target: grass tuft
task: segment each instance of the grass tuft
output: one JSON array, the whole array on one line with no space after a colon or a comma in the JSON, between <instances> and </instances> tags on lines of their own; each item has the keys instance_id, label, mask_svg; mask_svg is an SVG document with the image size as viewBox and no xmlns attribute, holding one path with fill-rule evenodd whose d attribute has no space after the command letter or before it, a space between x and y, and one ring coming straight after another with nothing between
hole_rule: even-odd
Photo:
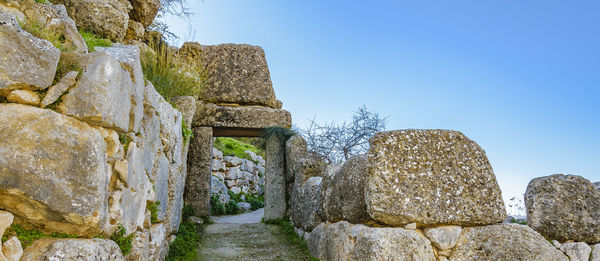
<instances>
[{"instance_id":1,"label":"grass tuft","mask_svg":"<svg viewBox=\"0 0 600 261\"><path fill-rule=\"evenodd\" d=\"M154 224L158 223L158 208L160 205L160 201L153 202L151 201L147 201L147 205L146 206L147 210L149 210L151 214L151 223Z\"/></svg>"},{"instance_id":2,"label":"grass tuft","mask_svg":"<svg viewBox=\"0 0 600 261\"><path fill-rule=\"evenodd\" d=\"M238 140L234 138L223 137L216 138L213 146L222 152L226 156L237 156L235 157L251 160L250 156L245 153L245 151L251 151L257 154L261 154L262 152L260 149L252 145Z\"/></svg>"},{"instance_id":3,"label":"grass tuft","mask_svg":"<svg viewBox=\"0 0 600 261\"><path fill-rule=\"evenodd\" d=\"M296 134L295 132L289 129L277 126L272 126L265 129L261 137L265 140L267 140L272 137L275 136L284 141L285 141Z\"/></svg>"},{"instance_id":4,"label":"grass tuft","mask_svg":"<svg viewBox=\"0 0 600 261\"><path fill-rule=\"evenodd\" d=\"M64 45L65 41L65 36L59 33L52 30L46 29L44 24L38 21L32 20L34 19L30 19L25 21L19 21L19 25L20 25L22 29L28 32L37 38L44 39L48 41L57 48L61 51L65 51Z\"/></svg>"},{"instance_id":5,"label":"grass tuft","mask_svg":"<svg viewBox=\"0 0 600 261\"><path fill-rule=\"evenodd\" d=\"M88 51L90 52L94 52L95 51L95 47L111 47L113 43L109 40L101 37L90 31L82 30L79 31L85 42L88 47Z\"/></svg>"},{"instance_id":6,"label":"grass tuft","mask_svg":"<svg viewBox=\"0 0 600 261\"><path fill-rule=\"evenodd\" d=\"M77 235L62 233L54 232L49 234L43 233L38 230L27 230L23 228L20 224L12 224L10 230L14 232L24 248L26 248L32 244L35 240L43 238L77 238ZM6 241L3 237L2 242ZM9 230L6 234L11 233Z\"/></svg>"},{"instance_id":7,"label":"grass tuft","mask_svg":"<svg viewBox=\"0 0 600 261\"><path fill-rule=\"evenodd\" d=\"M168 101L179 96L192 96L198 99L203 88L205 76L199 73L184 62L177 60L166 44L151 44L151 48L154 52L148 51L144 52L142 56L141 62L144 74L147 80L151 82L158 93L159 93Z\"/></svg>"},{"instance_id":8,"label":"grass tuft","mask_svg":"<svg viewBox=\"0 0 600 261\"><path fill-rule=\"evenodd\" d=\"M293 224L289 220L281 218L269 220L265 220L263 218L262 222L268 225L274 225L279 226L288 240L292 243L298 246L300 250L301 250L307 255L311 257L310 260L313 261L318 261L318 259L314 258L310 253L307 246L305 239L298 236L295 231Z\"/></svg>"}]
</instances>

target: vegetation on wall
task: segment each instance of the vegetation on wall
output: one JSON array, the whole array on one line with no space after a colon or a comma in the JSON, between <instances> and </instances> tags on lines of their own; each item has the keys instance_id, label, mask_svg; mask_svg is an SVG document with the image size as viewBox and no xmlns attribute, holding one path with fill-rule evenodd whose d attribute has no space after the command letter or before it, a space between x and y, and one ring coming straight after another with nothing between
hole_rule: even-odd
<instances>
[{"instance_id":1,"label":"vegetation on wall","mask_svg":"<svg viewBox=\"0 0 600 261\"><path fill-rule=\"evenodd\" d=\"M22 29L28 32L32 35L38 38L47 40L48 41L57 48L62 51L65 51L64 45L65 41L64 35L51 30L46 29L44 24L39 22L40 21L35 21L31 19L24 21L19 21L19 24Z\"/></svg>"},{"instance_id":2,"label":"vegetation on wall","mask_svg":"<svg viewBox=\"0 0 600 261\"><path fill-rule=\"evenodd\" d=\"M247 155L245 151L251 151L259 155L263 154L262 150L252 145L238 140L234 138L226 137L219 137L215 139L213 146L222 152L224 156L234 156L245 159L252 160L249 155Z\"/></svg>"},{"instance_id":3,"label":"vegetation on wall","mask_svg":"<svg viewBox=\"0 0 600 261\"><path fill-rule=\"evenodd\" d=\"M153 84L156 91L162 95L169 102L174 98L180 96L192 96L198 98L203 88L205 77L189 66L183 61L178 61L173 53L166 44L162 43L157 44L150 42L150 46L153 51L145 51L141 58L141 63L145 78Z\"/></svg>"},{"instance_id":4,"label":"vegetation on wall","mask_svg":"<svg viewBox=\"0 0 600 261\"><path fill-rule=\"evenodd\" d=\"M60 233L54 232L49 234L43 233L38 230L27 230L23 228L20 224L12 224L10 228L5 232L5 235L14 235L18 238L21 243L23 248L26 248L32 244L35 240L45 238L77 238L77 235L68 234L64 233ZM3 242L7 240L4 236L2 239Z\"/></svg>"},{"instance_id":5,"label":"vegetation on wall","mask_svg":"<svg viewBox=\"0 0 600 261\"><path fill-rule=\"evenodd\" d=\"M198 254L198 248L201 237L201 226L188 221L190 216L194 215L193 210L190 206L184 206L183 210L182 221L175 239L169 246L169 252L166 258L167 261L195 261ZM210 223L208 219L204 217L204 224Z\"/></svg>"},{"instance_id":6,"label":"vegetation on wall","mask_svg":"<svg viewBox=\"0 0 600 261\"><path fill-rule=\"evenodd\" d=\"M289 129L277 126L272 126L265 129L261 137L265 140L267 140L274 136L275 136L284 141L296 134L294 131Z\"/></svg>"},{"instance_id":7,"label":"vegetation on wall","mask_svg":"<svg viewBox=\"0 0 600 261\"><path fill-rule=\"evenodd\" d=\"M119 247L124 255L126 255L130 253L132 249L132 241L135 235L133 234L128 235L130 236L125 236L126 232L126 229L121 225L119 225L118 229L111 235L110 239L114 241Z\"/></svg>"},{"instance_id":8,"label":"vegetation on wall","mask_svg":"<svg viewBox=\"0 0 600 261\"><path fill-rule=\"evenodd\" d=\"M109 40L101 37L94 33L90 31L80 30L79 32L88 47L88 51L90 52L94 52L95 51L95 47L111 47L113 43Z\"/></svg>"}]
</instances>

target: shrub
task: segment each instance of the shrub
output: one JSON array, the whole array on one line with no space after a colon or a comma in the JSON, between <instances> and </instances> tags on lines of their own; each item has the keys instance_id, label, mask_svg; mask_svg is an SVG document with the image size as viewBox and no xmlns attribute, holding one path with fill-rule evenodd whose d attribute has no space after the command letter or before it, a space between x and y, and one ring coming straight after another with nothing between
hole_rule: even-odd
<instances>
[{"instance_id":1,"label":"shrub","mask_svg":"<svg viewBox=\"0 0 600 261\"><path fill-rule=\"evenodd\" d=\"M210 210L210 214L215 216L222 215L226 213L225 207L219 200L219 195L215 194L211 194L210 203L211 207Z\"/></svg>"},{"instance_id":2,"label":"shrub","mask_svg":"<svg viewBox=\"0 0 600 261\"><path fill-rule=\"evenodd\" d=\"M159 93L168 101L175 97L182 96L190 96L199 97L203 88L205 77L189 66L185 62L177 60L166 44L151 44L151 48L155 51L146 51L142 56L141 62L144 74L147 80L151 82L158 93Z\"/></svg>"},{"instance_id":3,"label":"shrub","mask_svg":"<svg viewBox=\"0 0 600 261\"><path fill-rule=\"evenodd\" d=\"M88 47L88 51L90 52L94 52L95 51L95 47L111 47L113 43L109 40L101 37L90 31L80 30L79 32L83 38L85 42Z\"/></svg>"},{"instance_id":4,"label":"shrub","mask_svg":"<svg viewBox=\"0 0 600 261\"><path fill-rule=\"evenodd\" d=\"M245 153L245 151L251 151L257 154L261 154L262 152L261 150L250 144L242 142L234 138L223 137L216 138L213 146L219 150L223 152L224 155L229 156L234 156L246 159L251 160L250 156Z\"/></svg>"},{"instance_id":5,"label":"shrub","mask_svg":"<svg viewBox=\"0 0 600 261\"><path fill-rule=\"evenodd\" d=\"M126 229L121 225L119 225L118 230L113 233L110 238L112 240L118 245L124 255L128 255L131 252L132 248L132 240L135 235L133 234L128 235L130 236L125 236L126 232Z\"/></svg>"},{"instance_id":6,"label":"shrub","mask_svg":"<svg viewBox=\"0 0 600 261\"><path fill-rule=\"evenodd\" d=\"M231 215L240 213L241 211L241 210L237 203L239 202L232 200L230 200L225 206L226 213Z\"/></svg>"},{"instance_id":7,"label":"shrub","mask_svg":"<svg viewBox=\"0 0 600 261\"><path fill-rule=\"evenodd\" d=\"M247 202L251 204L251 209L252 211L257 210L264 207L264 200L259 199L261 198L254 197L252 197L248 199Z\"/></svg>"}]
</instances>

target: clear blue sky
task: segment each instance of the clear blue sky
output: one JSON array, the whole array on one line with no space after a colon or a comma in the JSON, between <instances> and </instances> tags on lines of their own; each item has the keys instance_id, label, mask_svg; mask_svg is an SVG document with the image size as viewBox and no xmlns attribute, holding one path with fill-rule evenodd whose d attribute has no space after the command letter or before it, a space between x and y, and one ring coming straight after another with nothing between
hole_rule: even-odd
<instances>
[{"instance_id":1,"label":"clear blue sky","mask_svg":"<svg viewBox=\"0 0 600 261\"><path fill-rule=\"evenodd\" d=\"M189 22L171 18L165 19L175 32L185 40L194 40L203 44L244 43L262 46L265 50L276 94L293 116L294 123L302 128L313 115L322 121L342 121L348 119L356 108L363 105L389 117L388 129L435 128L460 130L485 149L494 169L505 198L523 194L529 181L535 177L559 173L569 173L581 175L593 181L600 181L600 29L600 1L327 1L191 0L187 3L195 14Z\"/></svg>"}]
</instances>

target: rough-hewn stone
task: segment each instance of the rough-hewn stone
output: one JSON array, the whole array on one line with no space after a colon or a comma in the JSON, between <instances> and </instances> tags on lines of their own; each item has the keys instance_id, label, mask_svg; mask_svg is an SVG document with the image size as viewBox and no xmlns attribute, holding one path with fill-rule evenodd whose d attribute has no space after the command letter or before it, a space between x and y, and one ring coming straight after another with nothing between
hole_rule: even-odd
<instances>
[{"instance_id":1,"label":"rough-hewn stone","mask_svg":"<svg viewBox=\"0 0 600 261\"><path fill-rule=\"evenodd\" d=\"M93 238L95 239L43 239L35 241L35 243L26 249L21 260L26 261L51 260L83 260L87 261L98 260L106 260L123 261L125 260L118 245L112 240Z\"/></svg>"},{"instance_id":2,"label":"rough-hewn stone","mask_svg":"<svg viewBox=\"0 0 600 261\"><path fill-rule=\"evenodd\" d=\"M525 196L525 204L527 208L527 224L541 234L548 238L556 239L562 242L569 240L585 242L592 244L600 242L600 192L594 188L591 182L580 176L572 175L564 175L558 174L549 176L536 178L529 182Z\"/></svg>"},{"instance_id":3,"label":"rough-hewn stone","mask_svg":"<svg viewBox=\"0 0 600 261\"><path fill-rule=\"evenodd\" d=\"M442 227L427 228L423 230L428 239L440 250L448 250L453 248L457 243L460 236L461 236L462 228L458 226L440 226Z\"/></svg>"},{"instance_id":4,"label":"rough-hewn stone","mask_svg":"<svg viewBox=\"0 0 600 261\"><path fill-rule=\"evenodd\" d=\"M211 168L210 163L212 159L212 128L208 127L195 127L193 130L195 136L191 139L190 146L190 150L188 154L188 161L187 176L184 197L185 204L193 207L196 215L201 216L210 214L210 182Z\"/></svg>"},{"instance_id":5,"label":"rough-hewn stone","mask_svg":"<svg viewBox=\"0 0 600 261\"><path fill-rule=\"evenodd\" d=\"M305 234L308 238L307 243L307 247L312 256L320 260L324 260L327 256L326 231L328 224L322 223L317 226L310 232Z\"/></svg>"},{"instance_id":6,"label":"rough-hewn stone","mask_svg":"<svg viewBox=\"0 0 600 261\"><path fill-rule=\"evenodd\" d=\"M401 228L365 228L357 235L353 255L353 260L429 260L436 260L433 249L430 242L423 236L414 230L408 230Z\"/></svg>"},{"instance_id":7,"label":"rough-hewn stone","mask_svg":"<svg viewBox=\"0 0 600 261\"><path fill-rule=\"evenodd\" d=\"M273 108L277 107L275 95L272 85L268 68L264 52L261 47L255 46L235 44L223 44L211 46L202 46L197 43L188 42L183 45L179 51L180 55L185 56L198 68L205 70L207 83L201 99L210 103L227 103L243 105L254 105L267 106Z\"/></svg>"},{"instance_id":8,"label":"rough-hewn stone","mask_svg":"<svg viewBox=\"0 0 600 261\"><path fill-rule=\"evenodd\" d=\"M0 148L0 207L11 212L24 223L35 226L44 231L61 232L86 236L93 236L101 232L107 217L107 209L108 187L111 174L110 166L107 164L106 145L98 131L87 124L49 110L17 104L0 104Z\"/></svg>"},{"instance_id":9,"label":"rough-hewn stone","mask_svg":"<svg viewBox=\"0 0 600 261\"><path fill-rule=\"evenodd\" d=\"M304 182L296 182L294 185L294 189L291 195L290 202L290 216L296 227L300 227L304 230L309 232L323 221L320 212L322 201L322 177L312 177Z\"/></svg>"},{"instance_id":10,"label":"rough-hewn stone","mask_svg":"<svg viewBox=\"0 0 600 261\"><path fill-rule=\"evenodd\" d=\"M596 245L592 245L591 248L590 261L600 261L600 244L594 244ZM596 185L596 183L593 184Z\"/></svg>"},{"instance_id":11,"label":"rough-hewn stone","mask_svg":"<svg viewBox=\"0 0 600 261\"><path fill-rule=\"evenodd\" d=\"M55 32L63 37L62 46L63 50L70 52L87 53L88 49L86 44L83 38L78 31L75 21L68 16L67 11L64 5L57 5L41 3L37 3L37 1L25 0L20 0L20 7L25 15L27 20L37 21L37 23L43 25L43 29Z\"/></svg>"},{"instance_id":12,"label":"rough-hewn stone","mask_svg":"<svg viewBox=\"0 0 600 261\"><path fill-rule=\"evenodd\" d=\"M150 239L149 246L150 250L149 255L150 260L164 260L164 258L168 252L168 245L167 232L165 226L161 223L157 224L151 226L150 233Z\"/></svg>"},{"instance_id":13,"label":"rough-hewn stone","mask_svg":"<svg viewBox=\"0 0 600 261\"><path fill-rule=\"evenodd\" d=\"M571 243L565 243L561 245L560 250L561 250L568 256L570 261L587 261L590 259L591 247L585 243L583 242L575 242Z\"/></svg>"},{"instance_id":14,"label":"rough-hewn stone","mask_svg":"<svg viewBox=\"0 0 600 261\"><path fill-rule=\"evenodd\" d=\"M23 249L21 243L17 237L13 236L14 237L10 237L7 241L3 242L2 247L2 251L4 256L7 260L8 261L19 261L23 254Z\"/></svg>"},{"instance_id":15,"label":"rough-hewn stone","mask_svg":"<svg viewBox=\"0 0 600 261\"><path fill-rule=\"evenodd\" d=\"M0 210L0 236L1 238L4 234L5 230L9 227L10 227L13 222L14 218L14 216L12 213Z\"/></svg>"},{"instance_id":16,"label":"rough-hewn stone","mask_svg":"<svg viewBox=\"0 0 600 261\"><path fill-rule=\"evenodd\" d=\"M49 88L40 105L40 107L44 108L53 103L72 86L76 83L76 77L78 76L78 72L72 71L63 76L58 83L54 85Z\"/></svg>"},{"instance_id":17,"label":"rough-hewn stone","mask_svg":"<svg viewBox=\"0 0 600 261\"><path fill-rule=\"evenodd\" d=\"M76 22L78 28L92 31L115 42L121 42L125 36L128 24L129 16L128 14L132 7L128 0L56 0L52 3L57 3L64 4L70 17Z\"/></svg>"},{"instance_id":18,"label":"rough-hewn stone","mask_svg":"<svg viewBox=\"0 0 600 261\"><path fill-rule=\"evenodd\" d=\"M0 95L6 96L10 90L26 88L33 89L44 89L48 87L52 84L60 55L60 51L49 42L35 37L21 29L17 21L13 16L0 12L0 53L2 53L2 61L0 64ZM31 69L36 67L36 71Z\"/></svg>"},{"instance_id":19,"label":"rough-hewn stone","mask_svg":"<svg viewBox=\"0 0 600 261\"><path fill-rule=\"evenodd\" d=\"M13 90L8 94L7 99L9 102L18 103L22 104L35 106L39 105L40 101L40 100L36 93L30 90Z\"/></svg>"},{"instance_id":20,"label":"rough-hewn stone","mask_svg":"<svg viewBox=\"0 0 600 261\"><path fill-rule=\"evenodd\" d=\"M287 128L291 128L291 115L288 111L258 106L247 106L241 107L223 106L214 104L198 102L193 124L195 126L204 126L234 128L238 128L261 129L276 126Z\"/></svg>"},{"instance_id":21,"label":"rough-hewn stone","mask_svg":"<svg viewBox=\"0 0 600 261\"><path fill-rule=\"evenodd\" d=\"M264 219L267 220L283 218L286 212L286 197L285 168L285 141L276 135L266 140L266 158L267 156L265 179L265 187L264 196L265 202Z\"/></svg>"},{"instance_id":22,"label":"rough-hewn stone","mask_svg":"<svg viewBox=\"0 0 600 261\"><path fill-rule=\"evenodd\" d=\"M352 223L363 223L369 220L369 216L366 207L364 190L365 188L365 179L367 175L367 166L368 160L365 155L357 155L350 158L333 177L334 178L326 183L328 201L323 206L326 217L329 222L336 222L340 220L346 220Z\"/></svg>"},{"instance_id":23,"label":"rough-hewn stone","mask_svg":"<svg viewBox=\"0 0 600 261\"><path fill-rule=\"evenodd\" d=\"M110 128L114 128L122 132L126 132L129 128L131 101L131 96L134 89L131 78L129 73L121 67L121 63L112 56L104 52L100 52L94 56L96 60L86 67L78 83L70 89L69 93L63 96L63 102L59 104L58 109L63 114L97 125Z\"/></svg>"},{"instance_id":24,"label":"rough-hewn stone","mask_svg":"<svg viewBox=\"0 0 600 261\"><path fill-rule=\"evenodd\" d=\"M150 236L150 232L146 229L136 232L134 237L132 240L132 252L125 257L127 261L139 261L150 260L150 250L149 246Z\"/></svg>"},{"instance_id":25,"label":"rough-hewn stone","mask_svg":"<svg viewBox=\"0 0 600 261\"><path fill-rule=\"evenodd\" d=\"M351 235L351 229L352 225L345 221L340 222L336 223L327 226L325 234L325 242L321 242L321 244L325 244L326 250L326 260L350 260L354 247L354 239Z\"/></svg>"},{"instance_id":26,"label":"rough-hewn stone","mask_svg":"<svg viewBox=\"0 0 600 261\"><path fill-rule=\"evenodd\" d=\"M381 223L393 226L405 225L411 223L422 225L451 224L456 225L483 225L501 222L505 219L506 213L500 190L491 166L483 150L474 142L459 132L444 130L400 130L377 133L370 141L370 149L368 153L369 168L365 190L367 210L371 218Z\"/></svg>"},{"instance_id":27,"label":"rough-hewn stone","mask_svg":"<svg viewBox=\"0 0 600 261\"><path fill-rule=\"evenodd\" d=\"M158 12L160 5L160 0L129 0L133 8L128 15L134 20L141 23L144 27L148 27L153 21Z\"/></svg>"},{"instance_id":28,"label":"rough-hewn stone","mask_svg":"<svg viewBox=\"0 0 600 261\"><path fill-rule=\"evenodd\" d=\"M553 246L537 232L527 226L515 224L500 224L487 226L463 228L463 233L452 253L449 260L454 261L461 260L527 260L531 261L544 260L562 260L567 261L568 259L562 252Z\"/></svg>"}]
</instances>

